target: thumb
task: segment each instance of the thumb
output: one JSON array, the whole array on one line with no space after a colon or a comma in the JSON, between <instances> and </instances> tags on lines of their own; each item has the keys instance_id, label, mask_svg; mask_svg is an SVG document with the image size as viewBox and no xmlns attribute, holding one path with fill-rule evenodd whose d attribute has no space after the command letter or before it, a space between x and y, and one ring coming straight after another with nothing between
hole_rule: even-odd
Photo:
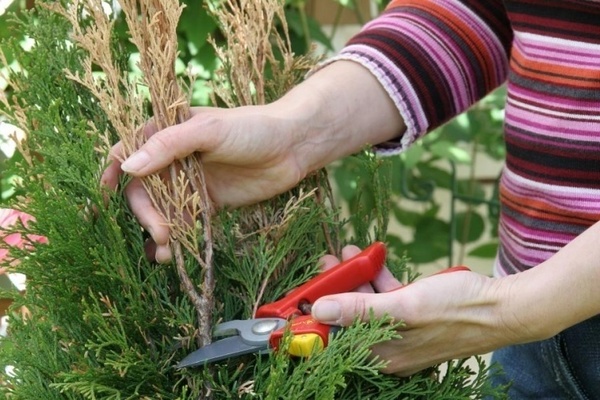
<instances>
[{"instance_id":1,"label":"thumb","mask_svg":"<svg viewBox=\"0 0 600 400\"><path fill-rule=\"evenodd\" d=\"M125 172L135 176L145 176L158 171L170 165L174 160L183 158L189 155L195 150L194 145L191 140L192 135L183 135L185 127L179 125L175 125L159 132L150 137L142 146L121 164L121 169Z\"/></svg>"},{"instance_id":2,"label":"thumb","mask_svg":"<svg viewBox=\"0 0 600 400\"><path fill-rule=\"evenodd\" d=\"M371 316L378 318L390 313L383 298L387 294L364 293L352 292L322 297L313 304L312 309L312 316L321 323L332 325L348 326L352 324L356 318L364 322L368 321Z\"/></svg>"},{"instance_id":3,"label":"thumb","mask_svg":"<svg viewBox=\"0 0 600 400\"><path fill-rule=\"evenodd\" d=\"M184 158L197 151L209 151L215 148L222 139L216 134L217 130L217 122L210 123L215 119L208 118L201 114L202 109L194 110L195 116L179 124L168 127L149 136L146 142L134 153L121 164L121 168L124 172L136 176L145 176L158 171L170 165L173 161Z\"/></svg>"}]
</instances>

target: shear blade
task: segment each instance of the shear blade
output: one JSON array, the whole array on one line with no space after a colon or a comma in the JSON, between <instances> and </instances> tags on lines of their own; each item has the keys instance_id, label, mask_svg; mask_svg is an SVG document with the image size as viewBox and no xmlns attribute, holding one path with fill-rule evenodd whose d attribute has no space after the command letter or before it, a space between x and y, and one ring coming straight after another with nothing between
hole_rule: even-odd
<instances>
[{"instance_id":1,"label":"shear blade","mask_svg":"<svg viewBox=\"0 0 600 400\"><path fill-rule=\"evenodd\" d=\"M238 356L254 353L261 353L267 350L266 343L262 345L251 345L247 344L238 336L233 336L212 343L193 352L180 361L176 368L180 369L185 368L200 366Z\"/></svg>"}]
</instances>

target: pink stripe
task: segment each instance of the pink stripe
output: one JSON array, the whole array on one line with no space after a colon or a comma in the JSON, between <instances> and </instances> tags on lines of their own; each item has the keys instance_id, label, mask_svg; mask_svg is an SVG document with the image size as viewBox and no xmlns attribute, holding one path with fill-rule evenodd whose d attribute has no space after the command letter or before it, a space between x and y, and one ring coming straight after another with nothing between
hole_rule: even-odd
<instances>
[{"instance_id":1,"label":"pink stripe","mask_svg":"<svg viewBox=\"0 0 600 400\"><path fill-rule=\"evenodd\" d=\"M574 193L570 195L563 192L555 192L551 191L552 187L548 185L548 190L539 189L533 186L525 186L519 181L510 178L509 174L503 174L502 179L502 187L509 192L522 197L542 199L549 204L558 207L564 208L567 214L582 212L588 213L592 216L600 215L600 202L598 202L599 193L590 193L586 195L578 195Z\"/></svg>"},{"instance_id":2,"label":"pink stripe","mask_svg":"<svg viewBox=\"0 0 600 400\"><path fill-rule=\"evenodd\" d=\"M467 67L466 60L461 55L458 48L453 42L445 41L441 45L440 40L443 33L438 31L435 26L427 23L427 21L417 16L407 16L406 19L400 20L393 18L388 18L382 19L381 24L374 24L373 27L395 30L402 32L408 36L420 46L427 50L427 52L443 66L442 71L447 73L442 79L446 78L454 95L454 99L455 107L459 110L463 110L475 101L473 93L466 90L476 83L472 80L472 75L466 72Z\"/></svg>"},{"instance_id":3,"label":"pink stripe","mask_svg":"<svg viewBox=\"0 0 600 400\"><path fill-rule=\"evenodd\" d=\"M584 122L565 120L555 117L546 116L519 108L509 103L506 108L506 122L523 129L528 130L532 130L539 134L544 134L551 137L558 137L588 141L591 143L600 143L600 123L589 121Z\"/></svg>"},{"instance_id":4,"label":"pink stripe","mask_svg":"<svg viewBox=\"0 0 600 400\"><path fill-rule=\"evenodd\" d=\"M523 132L518 130L518 126L510 124L507 120L505 126L505 133L510 134L510 136L519 138L523 141L534 143L537 145L544 145L555 146L557 145L556 138L539 135L535 132L528 130ZM562 149L567 149L575 151L583 151L590 150L593 144L587 143L565 142L560 143Z\"/></svg>"},{"instance_id":5,"label":"pink stripe","mask_svg":"<svg viewBox=\"0 0 600 400\"><path fill-rule=\"evenodd\" d=\"M551 231L527 227L505 214L503 216L501 225L511 239L512 242L518 246L526 248L530 247L538 247L542 246L557 250L573 239L576 236L572 234ZM527 244L524 245L518 244L513 238L518 238ZM539 249L542 251L553 251L551 250Z\"/></svg>"},{"instance_id":6,"label":"pink stripe","mask_svg":"<svg viewBox=\"0 0 600 400\"><path fill-rule=\"evenodd\" d=\"M527 58L534 59L538 62L548 61L552 64L558 64L573 67L588 67L596 69L600 66L599 52L590 51L589 53L578 52L568 48L562 48L558 45L552 48L541 45L537 45L531 39L525 40L521 37L514 41L514 47Z\"/></svg>"},{"instance_id":7,"label":"pink stripe","mask_svg":"<svg viewBox=\"0 0 600 400\"><path fill-rule=\"evenodd\" d=\"M532 266L534 266L550 258L554 251L527 248L514 241L508 234L502 230L500 230L499 236L504 248L508 250L512 256L518 259L518 262Z\"/></svg>"}]
</instances>

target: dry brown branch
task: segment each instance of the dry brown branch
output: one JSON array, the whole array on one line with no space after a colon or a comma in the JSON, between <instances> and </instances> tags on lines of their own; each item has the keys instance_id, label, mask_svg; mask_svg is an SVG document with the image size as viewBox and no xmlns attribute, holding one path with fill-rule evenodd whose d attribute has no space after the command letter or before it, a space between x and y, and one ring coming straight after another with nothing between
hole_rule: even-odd
<instances>
[{"instance_id":1,"label":"dry brown branch","mask_svg":"<svg viewBox=\"0 0 600 400\"><path fill-rule=\"evenodd\" d=\"M258 1L240 0L226 0L220 7L213 10L215 17L219 23L226 42L225 46L219 46L213 41L211 42L222 65L212 86L213 92L212 100L214 104L218 104L219 100L229 107L264 104L280 96L297 82L298 76L304 74L316 61L309 57L296 57L292 50L284 12L283 0L264 0ZM283 37L276 28L277 21L281 24L280 32L285 32ZM265 80L265 73L270 69L272 76ZM218 76L225 77L219 81ZM278 60L276 53L280 56Z\"/></svg>"},{"instance_id":2,"label":"dry brown branch","mask_svg":"<svg viewBox=\"0 0 600 400\"><path fill-rule=\"evenodd\" d=\"M261 105L278 98L297 83L300 77L314 65L316 60L308 56L298 58L293 54L284 12L284 0L224 0L219 7L212 10L225 40L225 46L217 45L215 41L211 41L221 65L212 84L212 100L214 104L225 104L228 108L247 105ZM269 242L276 248L288 222L285 218L291 218L293 212L290 208L303 202L305 194L300 193L300 199L292 198L283 209L259 205L241 210L237 228L238 252L242 254L255 245L251 238L269 236ZM286 270L286 259L282 265L269 266L262 272L263 276L257 298L253 300L253 315L261 301L268 284L279 271ZM305 196L314 196L312 192ZM268 70L270 75L266 76Z\"/></svg>"},{"instance_id":3,"label":"dry brown branch","mask_svg":"<svg viewBox=\"0 0 600 400\"><path fill-rule=\"evenodd\" d=\"M89 89L105 112L123 145L125 156L132 154L145 142L146 138L142 129L147 120L144 110L144 98L139 89L140 85L147 87L150 93L154 123L159 130L184 121L189 117L188 94L182 91L178 83L174 68L177 55L177 24L183 8L177 0L121 0L120 5L128 24L132 41L137 47L141 55L139 66L143 74L143 82L131 80L126 71L121 71L114 60L111 39L113 21L103 8L102 0L74 0L67 8L58 3L47 6L53 11L65 17L73 25L72 40L88 54L83 63L82 74L67 71L68 77ZM194 155L170 165L166 180L158 173L142 180L154 206L162 215L170 228L171 244L178 273L184 289L196 309L199 322L198 345L205 345L211 341L214 282L212 270L212 241L210 215L210 203L204 183L201 164L198 156ZM185 265L186 252L203 267L201 290L188 275ZM92 66L98 66L103 72L101 79L92 73ZM201 230L204 249L199 249L199 234ZM185 218L201 220L201 224L190 223ZM105 146L107 140L101 140Z\"/></svg>"},{"instance_id":4,"label":"dry brown branch","mask_svg":"<svg viewBox=\"0 0 600 400\"><path fill-rule=\"evenodd\" d=\"M199 345L205 345L211 341L214 282L212 271L212 241L210 216L211 212L210 203L204 181L199 157L193 155L175 163L169 167L170 182L167 186L170 192L165 193L165 183L152 181L149 186L151 191L166 194L157 199L169 223L177 269L185 289L197 309L199 322ZM144 81L150 92L155 123L159 130L184 121L189 118L188 96L183 92L178 84L174 68L178 52L176 28L183 8L177 0L164 1L154 0L143 1L131 0L122 0L120 4L125 14L130 31L132 41L140 51L140 68L143 73ZM203 268L203 280L201 293L186 273L183 247L189 252ZM204 252L198 249L198 228L203 230ZM197 227L195 223L187 223L184 219L187 214L194 221L201 215L202 226ZM185 194L191 190L192 195Z\"/></svg>"}]
</instances>

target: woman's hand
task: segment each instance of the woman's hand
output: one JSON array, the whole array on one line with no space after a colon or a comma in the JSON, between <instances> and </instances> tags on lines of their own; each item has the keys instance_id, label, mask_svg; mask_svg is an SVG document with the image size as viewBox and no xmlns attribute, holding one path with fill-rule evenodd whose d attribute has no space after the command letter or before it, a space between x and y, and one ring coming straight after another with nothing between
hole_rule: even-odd
<instances>
[{"instance_id":1,"label":"woman's hand","mask_svg":"<svg viewBox=\"0 0 600 400\"><path fill-rule=\"evenodd\" d=\"M120 142L112 150L114 161L104 174L103 182L113 187L121 170L135 177L142 177L162 170L178 159L182 159L195 152L201 152L210 198L219 206L237 206L254 203L269 198L294 186L304 177L305 173L295 156L293 145L295 141L292 136L302 134L302 126L292 120L281 120L269 114L270 108L257 106L231 109L207 108L193 108L191 118L184 123L170 127L158 132L149 125L146 130L149 137L146 143L122 164L117 160L122 158Z\"/></svg>"},{"instance_id":2,"label":"woman's hand","mask_svg":"<svg viewBox=\"0 0 600 400\"><path fill-rule=\"evenodd\" d=\"M166 169L173 161L197 152L201 155L209 196L216 207L235 207L259 202L268 199L293 187L310 172L323 167L335 160L361 150L366 144L378 144L400 135L404 129L404 122L388 95L371 73L359 64L348 61L338 61L319 71L275 102L262 106L249 106L230 109L206 108L194 108L190 120L157 132L150 124L145 131L149 139L137 152L123 162L124 155L120 144L115 145L112 152L113 161L102 176L102 183L111 188L116 187L122 171L134 177L126 189L127 198L141 225L149 231L156 246L154 250L157 261L167 261L171 258L168 243L169 231L164 221L153 207L138 178Z\"/></svg>"},{"instance_id":3,"label":"woman's hand","mask_svg":"<svg viewBox=\"0 0 600 400\"><path fill-rule=\"evenodd\" d=\"M245 107L236 109L196 108L192 110L192 117L186 122L157 132L151 124L146 127L147 141L142 148L122 163L118 160L123 159L121 144L117 144L112 150L113 161L102 176L102 184L115 189L122 170L134 177L125 190L129 203L140 224L149 231L155 244L150 244L152 254L160 262L168 261L171 257L168 245L169 231L163 219L153 206L147 193L141 183L141 177L164 170L176 159L181 159L195 152L200 152L209 196L217 207L231 206L235 207L264 200L290 189L302 179L306 172L296 158L293 135L301 135L304 129L296 120L290 119L283 120L268 114L268 107Z\"/></svg>"},{"instance_id":4,"label":"woman's hand","mask_svg":"<svg viewBox=\"0 0 600 400\"><path fill-rule=\"evenodd\" d=\"M356 316L368 321L371 309L375 317L391 316L397 321L403 321L405 325L401 332L402 338L377 345L373 349L374 354L389 362L384 372L405 376L447 360L486 353L507 345L531 342L550 338L565 329L600 313L600 293L598 289L600 265L600 247L597 242L600 235L600 222L597 222L547 260L534 268L501 278L491 278L472 272L456 272L430 276L403 287L386 269L369 285L361 287L359 293L347 293L322 297L312 307L313 316L323 323L346 326L351 324ZM344 260L359 253L358 247L349 246L342 251ZM335 257L325 256L323 260L324 268L329 268L340 262Z\"/></svg>"},{"instance_id":5,"label":"woman's hand","mask_svg":"<svg viewBox=\"0 0 600 400\"><path fill-rule=\"evenodd\" d=\"M313 316L323 323L345 326L351 325L356 317L367 321L372 313L376 318L387 315L405 324L400 333L402 338L373 346L373 354L389 362L383 372L404 377L436 364L452 359L481 354L519 340L512 328L514 321L505 321L502 317L508 310L500 310L505 289L499 283L500 279L493 279L470 271L461 271L427 277L405 286L395 279L386 267L371 285L363 285L357 292L326 296L314 303L312 310ZM346 246L342 254L344 260L359 253L360 249L355 246ZM323 261L324 268L329 269L340 262L334 256L324 256Z\"/></svg>"}]
</instances>

